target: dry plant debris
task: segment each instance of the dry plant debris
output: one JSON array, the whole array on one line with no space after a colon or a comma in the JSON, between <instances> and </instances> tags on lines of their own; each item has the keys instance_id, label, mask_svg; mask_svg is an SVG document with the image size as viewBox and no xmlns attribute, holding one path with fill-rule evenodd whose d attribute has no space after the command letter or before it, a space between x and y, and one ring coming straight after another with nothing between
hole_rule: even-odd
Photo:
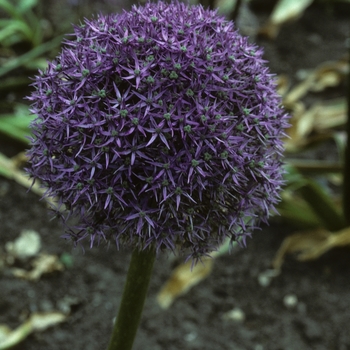
<instances>
[{"instance_id":1,"label":"dry plant debris","mask_svg":"<svg viewBox=\"0 0 350 350\"><path fill-rule=\"evenodd\" d=\"M0 258L2 267L7 266L12 274L17 277L33 281L39 280L42 275L58 271L64 271L64 266L58 256L41 252L40 254L41 244L41 240L40 236L36 231L30 230L23 230L18 238L12 242L7 242L5 246L6 253ZM27 269L16 267L10 267L17 261L22 262L29 262L32 268L28 271Z\"/></svg>"},{"instance_id":2,"label":"dry plant debris","mask_svg":"<svg viewBox=\"0 0 350 350\"><path fill-rule=\"evenodd\" d=\"M278 271L280 270L286 255L289 254L295 253L297 260L301 261L314 260L318 258L326 252L336 247L341 247L350 245L350 227L348 227L335 233L334 232L330 232L322 228L304 232L297 232L286 238L276 254L272 264L274 269Z\"/></svg>"},{"instance_id":3,"label":"dry plant debris","mask_svg":"<svg viewBox=\"0 0 350 350\"><path fill-rule=\"evenodd\" d=\"M214 265L215 259L222 255L227 253L230 250L237 247L236 241L231 243L228 238L218 250L213 252L208 256L201 258L201 261L194 265L192 260L188 260L187 262L181 264L174 269L169 278L165 283L158 294L157 299L159 305L164 309L168 309L175 300L175 299L184 294L185 294L193 287L209 276L212 271Z\"/></svg>"},{"instance_id":4,"label":"dry plant debris","mask_svg":"<svg viewBox=\"0 0 350 350\"><path fill-rule=\"evenodd\" d=\"M40 253L31 263L32 269L28 271L24 269L20 268L12 268L10 269L14 276L17 277L33 281L39 280L42 275L50 273L57 271L63 271L64 267L63 265L57 256L43 253Z\"/></svg>"},{"instance_id":5,"label":"dry plant debris","mask_svg":"<svg viewBox=\"0 0 350 350\"><path fill-rule=\"evenodd\" d=\"M33 257L38 254L41 248L41 240L40 236L36 231L32 230L23 230L20 235L15 241L6 243L5 248L9 255L13 257L13 258L17 258L21 260L27 259Z\"/></svg>"},{"instance_id":6,"label":"dry plant debris","mask_svg":"<svg viewBox=\"0 0 350 350\"><path fill-rule=\"evenodd\" d=\"M47 313L34 313L30 316L28 320L15 329L13 330L4 324L0 324L0 350L4 350L9 349L17 345L21 342L32 333L42 331L57 324L65 321L67 317L65 314L58 312L51 312Z\"/></svg>"},{"instance_id":7,"label":"dry plant debris","mask_svg":"<svg viewBox=\"0 0 350 350\"><path fill-rule=\"evenodd\" d=\"M305 104L301 99L306 96L309 92L319 92L323 91L327 88L338 86L345 78L349 70L348 58L346 56L338 61L326 62L311 71L302 71L299 75L303 75L303 80L295 86L289 89L290 84L287 76L281 76L277 81L280 93L283 95L283 102L286 108L290 110L292 115L291 126L287 131L289 138L285 140L285 147L288 152L298 152L311 143L328 139L334 136L333 129L344 125L346 121L346 112L347 110L345 97L324 101L318 101L309 108L306 108Z\"/></svg>"},{"instance_id":8,"label":"dry plant debris","mask_svg":"<svg viewBox=\"0 0 350 350\"><path fill-rule=\"evenodd\" d=\"M21 170L18 166L18 156L11 158L6 157L4 154L0 153L0 175L15 181L26 188L30 188L33 192L41 196L44 194L44 190L40 186L38 182L32 185L32 181L25 172Z\"/></svg>"},{"instance_id":9,"label":"dry plant debris","mask_svg":"<svg viewBox=\"0 0 350 350\"><path fill-rule=\"evenodd\" d=\"M312 0L279 0L276 4L273 11L270 16L266 24L260 29L259 34L266 37L270 39L275 39L277 36L282 25L287 22L298 19L303 13L308 6L314 1Z\"/></svg>"},{"instance_id":10,"label":"dry plant debris","mask_svg":"<svg viewBox=\"0 0 350 350\"><path fill-rule=\"evenodd\" d=\"M198 263L191 268L193 262L190 260L178 266L172 273L168 280L162 288L157 297L157 300L160 306L164 309L168 309L176 298L185 293L204 279L211 273L213 265L214 260L212 258L204 257L201 262Z\"/></svg>"}]
</instances>

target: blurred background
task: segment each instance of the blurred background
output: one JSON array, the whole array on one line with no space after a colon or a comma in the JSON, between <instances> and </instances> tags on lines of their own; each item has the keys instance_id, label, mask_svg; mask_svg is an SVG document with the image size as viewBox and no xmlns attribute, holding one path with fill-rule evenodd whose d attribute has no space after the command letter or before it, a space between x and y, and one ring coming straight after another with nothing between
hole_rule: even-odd
<instances>
[{"instance_id":1,"label":"blurred background","mask_svg":"<svg viewBox=\"0 0 350 350\"><path fill-rule=\"evenodd\" d=\"M350 337L348 332L350 297L350 156L347 145L350 94L349 90L350 0L203 0L202 5L217 10L228 19L234 20L241 33L264 48L264 56L270 69L276 76L276 83L286 109L291 115L291 124L285 142L285 187L281 195L282 200L270 226L255 234L247 249L233 248L230 256L227 245L192 271L182 260L160 256L150 290L151 300L146 306L144 319L135 345L135 349L315 349L350 349ZM40 199L44 191L37 182L33 185L24 172L26 161L25 151L28 147L29 124L36 116L31 114L26 96L31 93L30 80L57 55L65 34L72 32L72 26L99 13L120 12L131 8L133 2L108 0L0 0L0 350L14 347L18 349L102 349L106 346L113 318L116 312L130 253L103 248L82 252L59 238L64 231L58 222L50 220L46 203Z\"/></svg>"}]
</instances>

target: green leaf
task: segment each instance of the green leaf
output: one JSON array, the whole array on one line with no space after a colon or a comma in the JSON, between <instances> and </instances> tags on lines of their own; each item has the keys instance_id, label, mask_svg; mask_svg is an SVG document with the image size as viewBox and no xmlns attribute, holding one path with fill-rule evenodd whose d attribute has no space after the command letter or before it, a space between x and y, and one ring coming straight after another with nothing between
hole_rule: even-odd
<instances>
[{"instance_id":1,"label":"green leaf","mask_svg":"<svg viewBox=\"0 0 350 350\"><path fill-rule=\"evenodd\" d=\"M313 228L318 227L322 224L319 220L317 216L307 203L302 199L296 196L290 191L283 191L282 194L282 200L277 207L277 211L278 211L282 219L288 221L292 225L296 227L303 228Z\"/></svg>"},{"instance_id":2,"label":"green leaf","mask_svg":"<svg viewBox=\"0 0 350 350\"><path fill-rule=\"evenodd\" d=\"M1 77L18 68L19 67L28 63L32 60L53 49L59 46L62 40L62 36L58 36L50 41L42 44L34 48L28 52L18 57L8 61L0 67L0 77Z\"/></svg>"},{"instance_id":3,"label":"green leaf","mask_svg":"<svg viewBox=\"0 0 350 350\"><path fill-rule=\"evenodd\" d=\"M345 222L344 217L341 212L336 206L335 203L330 196L325 191L322 186L312 179L302 175L295 167L290 164L286 164L285 167L286 173L283 175L287 182L286 190L282 194L282 201L277 208L281 215L285 218L291 221L295 220L295 223L300 226L308 227L323 226L331 231L336 231L345 227ZM300 195L299 199L296 195Z\"/></svg>"},{"instance_id":4,"label":"green leaf","mask_svg":"<svg viewBox=\"0 0 350 350\"><path fill-rule=\"evenodd\" d=\"M13 19L7 19L1 18L0 21L0 28L4 27L4 28L8 26L12 23Z\"/></svg>"},{"instance_id":5,"label":"green leaf","mask_svg":"<svg viewBox=\"0 0 350 350\"><path fill-rule=\"evenodd\" d=\"M9 76L9 77L2 80L0 87L0 94L7 91L14 90L21 87L27 86L29 85L31 81L28 77L24 76L12 77L14 76Z\"/></svg>"},{"instance_id":6,"label":"green leaf","mask_svg":"<svg viewBox=\"0 0 350 350\"><path fill-rule=\"evenodd\" d=\"M336 206L334 202L330 197L318 183L311 179L308 179L306 184L297 191L301 196L309 205L317 216L320 222L327 229L331 231L337 231L342 229L347 226L344 217L340 211Z\"/></svg>"},{"instance_id":7,"label":"green leaf","mask_svg":"<svg viewBox=\"0 0 350 350\"><path fill-rule=\"evenodd\" d=\"M32 30L31 29L26 23L19 20L11 20L11 22L5 27L1 30L0 31L0 42L1 42L10 36L15 34L17 33L21 33L22 37L25 39L30 41L33 34Z\"/></svg>"},{"instance_id":8,"label":"green leaf","mask_svg":"<svg viewBox=\"0 0 350 350\"><path fill-rule=\"evenodd\" d=\"M5 0L0 0L0 9L2 9L13 18L18 18L19 16L17 9L16 11L16 6L12 5L9 1Z\"/></svg>"},{"instance_id":9,"label":"green leaf","mask_svg":"<svg viewBox=\"0 0 350 350\"><path fill-rule=\"evenodd\" d=\"M21 0L18 5L18 9L20 13L24 13L38 5L38 0Z\"/></svg>"},{"instance_id":10,"label":"green leaf","mask_svg":"<svg viewBox=\"0 0 350 350\"><path fill-rule=\"evenodd\" d=\"M14 114L7 114L0 116L0 132L14 139L24 143L28 144L28 137L30 133L28 127L30 123L36 116L31 114L30 113L27 106L23 105L17 105Z\"/></svg>"}]
</instances>

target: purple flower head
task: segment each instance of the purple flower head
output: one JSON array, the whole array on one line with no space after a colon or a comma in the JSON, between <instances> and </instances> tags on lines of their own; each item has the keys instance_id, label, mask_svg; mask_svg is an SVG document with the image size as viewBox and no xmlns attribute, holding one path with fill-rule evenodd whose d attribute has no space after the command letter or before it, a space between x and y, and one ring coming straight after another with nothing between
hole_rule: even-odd
<instances>
[{"instance_id":1,"label":"purple flower head","mask_svg":"<svg viewBox=\"0 0 350 350\"><path fill-rule=\"evenodd\" d=\"M206 10L201 6L189 6L179 2L168 4L160 2L132 8L130 12L99 17L76 27L73 39L67 40L61 53L34 81L35 91L31 94L32 110L38 117L31 126L33 132L29 173L34 178L40 179L48 189L47 196L56 196L65 209L61 215L67 227L67 235L76 242L88 237L91 246L101 241L114 242L119 246L127 245L141 249L152 245L157 251L168 250L189 251L191 256L196 258L217 248L227 237L245 244L245 239L260 222L265 222L277 202L282 179L281 161L283 149L281 138L287 125L288 118L281 108L274 81L262 57L262 51L235 30L233 23L226 20L213 11ZM70 217L78 218L73 224Z\"/></svg>"}]
</instances>

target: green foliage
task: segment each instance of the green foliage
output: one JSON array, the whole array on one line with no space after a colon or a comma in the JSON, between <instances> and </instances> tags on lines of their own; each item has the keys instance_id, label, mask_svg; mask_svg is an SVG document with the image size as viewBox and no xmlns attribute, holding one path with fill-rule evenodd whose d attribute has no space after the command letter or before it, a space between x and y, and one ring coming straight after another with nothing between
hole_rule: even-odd
<instances>
[{"instance_id":1,"label":"green foliage","mask_svg":"<svg viewBox=\"0 0 350 350\"><path fill-rule=\"evenodd\" d=\"M34 48L33 49L18 57L9 60L3 64L0 68L0 77L1 77L18 68L24 65L29 65L35 61L39 57L45 53L59 46L60 42L61 42L63 37L59 36Z\"/></svg>"},{"instance_id":2,"label":"green foliage","mask_svg":"<svg viewBox=\"0 0 350 350\"><path fill-rule=\"evenodd\" d=\"M5 134L5 135L23 143L28 143L28 135L30 134L28 128L29 124L36 116L31 114L28 109L28 106L20 104L16 105L13 113L5 114L0 115L0 133Z\"/></svg>"},{"instance_id":3,"label":"green foliage","mask_svg":"<svg viewBox=\"0 0 350 350\"><path fill-rule=\"evenodd\" d=\"M58 47L62 39L62 36L55 38L48 42L44 42L44 23L49 23L37 14L40 13L39 0L0 0L0 49L3 48L11 56L4 60L0 68L0 77L4 76L16 69L22 67L32 69L43 68L40 58L49 51ZM20 76L16 75L2 81L0 91L6 91L24 85L28 85L29 81ZM22 44L28 44L23 46Z\"/></svg>"},{"instance_id":4,"label":"green foliage","mask_svg":"<svg viewBox=\"0 0 350 350\"><path fill-rule=\"evenodd\" d=\"M0 9L6 14L6 18L0 18L0 41L2 46L9 47L22 42L29 42L33 48L42 43L43 35L43 31L41 26L42 22L35 14L34 9L38 4L38 0L0 0Z\"/></svg>"},{"instance_id":5,"label":"green foliage","mask_svg":"<svg viewBox=\"0 0 350 350\"><path fill-rule=\"evenodd\" d=\"M286 182L286 186L285 190L282 194L282 201L278 207L278 210L282 217L290 222L294 225L306 228L324 227L330 231L338 231L347 226L343 214L330 193L326 190L325 186L299 172L292 166L287 164L285 178Z\"/></svg>"}]
</instances>

